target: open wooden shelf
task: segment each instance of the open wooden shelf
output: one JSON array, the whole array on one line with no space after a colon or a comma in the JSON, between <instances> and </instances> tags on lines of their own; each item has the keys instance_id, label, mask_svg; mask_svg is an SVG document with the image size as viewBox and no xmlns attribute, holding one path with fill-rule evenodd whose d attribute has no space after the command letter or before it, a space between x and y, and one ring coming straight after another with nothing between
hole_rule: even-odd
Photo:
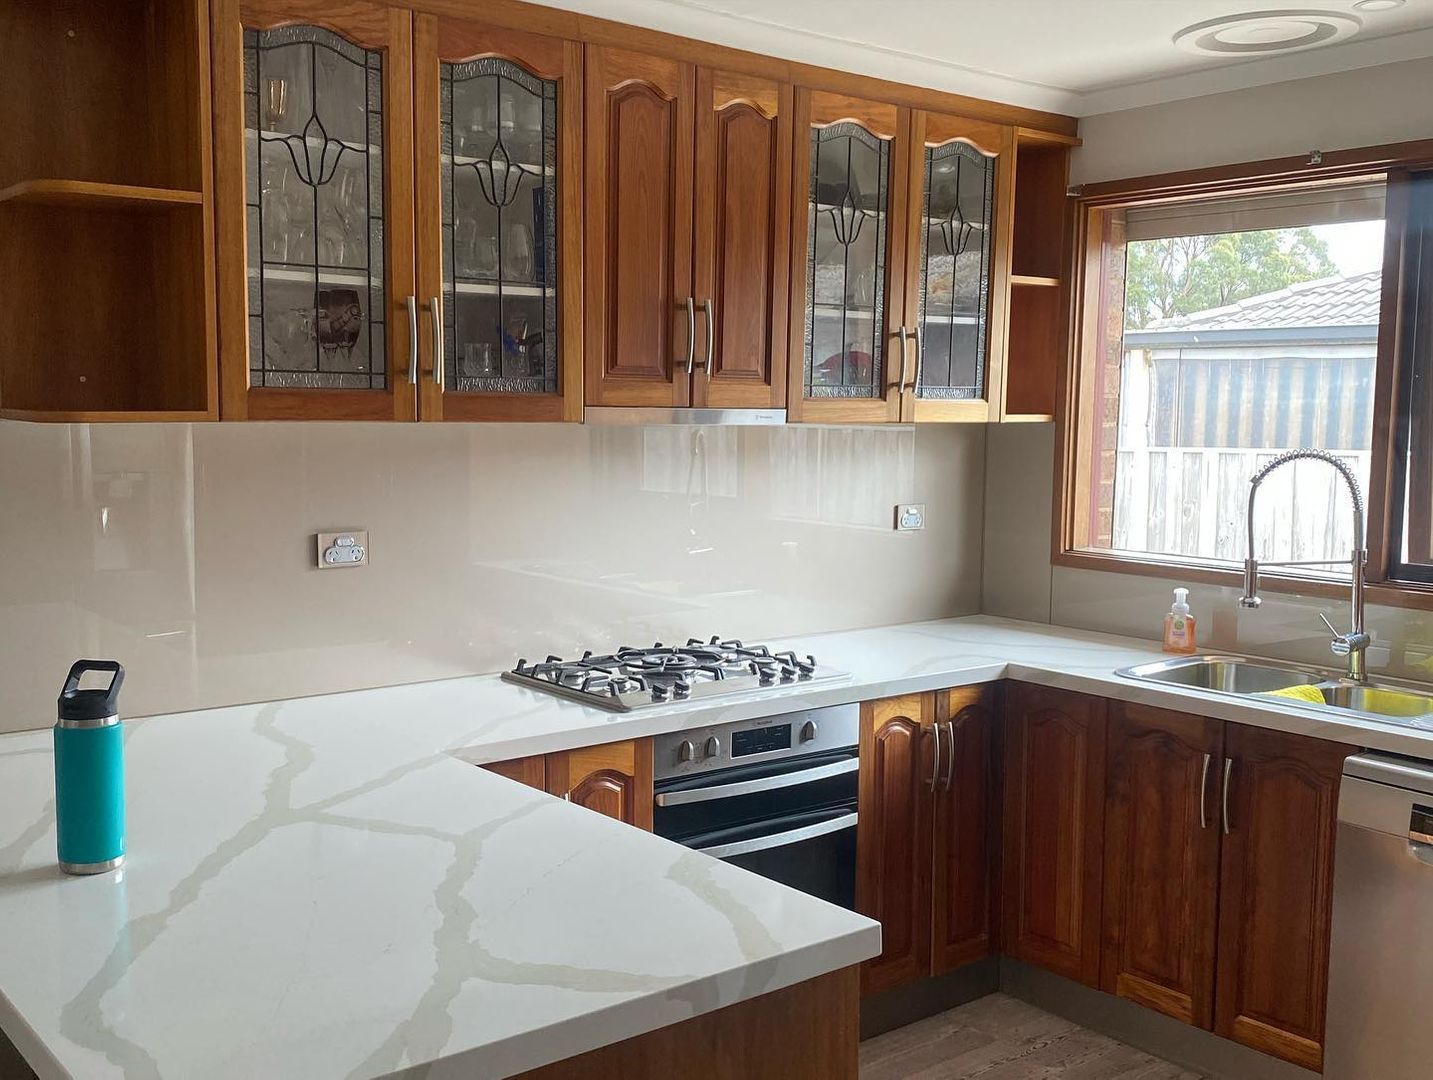
<instances>
[{"instance_id":1,"label":"open wooden shelf","mask_svg":"<svg viewBox=\"0 0 1433 1080\"><path fill-rule=\"evenodd\" d=\"M204 197L202 191L159 188L62 179L36 179L18 182L0 190L0 203L18 203L60 206L112 206L119 210L128 207L140 209L178 205L202 205Z\"/></svg>"},{"instance_id":2,"label":"open wooden shelf","mask_svg":"<svg viewBox=\"0 0 1433 1080\"><path fill-rule=\"evenodd\" d=\"M1011 284L1017 286L1046 287L1058 288L1062 283L1059 277L1013 274L1011 278Z\"/></svg>"}]
</instances>

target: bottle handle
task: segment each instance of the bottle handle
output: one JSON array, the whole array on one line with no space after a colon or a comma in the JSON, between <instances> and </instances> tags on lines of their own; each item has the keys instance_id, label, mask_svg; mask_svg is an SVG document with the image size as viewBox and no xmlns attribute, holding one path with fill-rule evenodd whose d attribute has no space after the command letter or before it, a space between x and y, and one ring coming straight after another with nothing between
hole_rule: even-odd
<instances>
[{"instance_id":1,"label":"bottle handle","mask_svg":"<svg viewBox=\"0 0 1433 1080\"><path fill-rule=\"evenodd\" d=\"M73 664L66 679L61 695L61 699L72 699L78 691L80 681L86 672L109 672L113 677L105 691L106 702L112 710L116 710L118 697L125 675L124 667L118 661L81 659Z\"/></svg>"}]
</instances>

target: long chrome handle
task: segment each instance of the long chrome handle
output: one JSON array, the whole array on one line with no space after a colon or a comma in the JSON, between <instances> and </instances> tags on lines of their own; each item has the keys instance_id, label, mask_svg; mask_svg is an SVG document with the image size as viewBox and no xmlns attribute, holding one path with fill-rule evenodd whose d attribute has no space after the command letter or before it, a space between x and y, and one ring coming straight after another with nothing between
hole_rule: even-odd
<instances>
[{"instance_id":1,"label":"long chrome handle","mask_svg":"<svg viewBox=\"0 0 1433 1080\"><path fill-rule=\"evenodd\" d=\"M686 297L685 302L688 323L687 334L687 352L685 369L688 376L694 372L695 350L695 309L693 297Z\"/></svg>"},{"instance_id":2,"label":"long chrome handle","mask_svg":"<svg viewBox=\"0 0 1433 1080\"><path fill-rule=\"evenodd\" d=\"M923 350L923 343L920 325L918 322L913 333L915 344L915 359L910 387L912 394L917 392L920 380Z\"/></svg>"},{"instance_id":3,"label":"long chrome handle","mask_svg":"<svg viewBox=\"0 0 1433 1080\"><path fill-rule=\"evenodd\" d=\"M442 315L441 302L439 296L433 296L430 301L430 311L433 334L433 373L435 385L441 390L444 383L444 364L442 334Z\"/></svg>"},{"instance_id":4,"label":"long chrome handle","mask_svg":"<svg viewBox=\"0 0 1433 1080\"><path fill-rule=\"evenodd\" d=\"M703 802L792 787L858 771L860 761L854 758L779 775L709 787L659 793L655 797L655 805L661 807Z\"/></svg>"},{"instance_id":5,"label":"long chrome handle","mask_svg":"<svg viewBox=\"0 0 1433 1080\"><path fill-rule=\"evenodd\" d=\"M706 325L706 345L705 368L706 375L709 379L713 376L714 354L714 302L709 298L703 301Z\"/></svg>"},{"instance_id":6,"label":"long chrome handle","mask_svg":"<svg viewBox=\"0 0 1433 1080\"><path fill-rule=\"evenodd\" d=\"M408 375L408 381L413 384L417 384L418 376L419 333L418 325L417 302L416 297L409 295L406 300L410 326L410 353Z\"/></svg>"},{"instance_id":7,"label":"long chrome handle","mask_svg":"<svg viewBox=\"0 0 1433 1080\"><path fill-rule=\"evenodd\" d=\"M1207 787L1208 775L1211 763L1211 756L1208 752L1203 757L1203 762L1200 783L1200 829L1208 828L1207 811L1206 807L1207 801Z\"/></svg>"},{"instance_id":8,"label":"long chrome handle","mask_svg":"<svg viewBox=\"0 0 1433 1080\"><path fill-rule=\"evenodd\" d=\"M909 359L908 344L909 340L907 327L902 325L897 332L901 341L901 362L898 377L898 396L903 395L905 391L905 382Z\"/></svg>"},{"instance_id":9,"label":"long chrome handle","mask_svg":"<svg viewBox=\"0 0 1433 1080\"><path fill-rule=\"evenodd\" d=\"M1229 810L1229 794L1231 774L1235 759L1226 758L1224 764L1223 783L1221 801L1222 829L1223 835L1228 835L1231 831L1231 824Z\"/></svg>"},{"instance_id":10,"label":"long chrome handle","mask_svg":"<svg viewBox=\"0 0 1433 1080\"><path fill-rule=\"evenodd\" d=\"M941 727L940 723L934 723L931 728L934 741L933 769L929 784L932 791L936 790L941 767Z\"/></svg>"},{"instance_id":11,"label":"long chrome handle","mask_svg":"<svg viewBox=\"0 0 1433 1080\"><path fill-rule=\"evenodd\" d=\"M858 813L852 812L821 822L776 834L739 841L727 844L695 849L709 856L717 858L727 858L739 855L786 846L854 827L858 821Z\"/></svg>"},{"instance_id":12,"label":"long chrome handle","mask_svg":"<svg viewBox=\"0 0 1433 1080\"><path fill-rule=\"evenodd\" d=\"M946 775L943 788L943 792L949 792L952 787L956 756L955 751L956 741L955 724L953 720L947 722L947 731L949 742L949 750L947 761Z\"/></svg>"}]
</instances>

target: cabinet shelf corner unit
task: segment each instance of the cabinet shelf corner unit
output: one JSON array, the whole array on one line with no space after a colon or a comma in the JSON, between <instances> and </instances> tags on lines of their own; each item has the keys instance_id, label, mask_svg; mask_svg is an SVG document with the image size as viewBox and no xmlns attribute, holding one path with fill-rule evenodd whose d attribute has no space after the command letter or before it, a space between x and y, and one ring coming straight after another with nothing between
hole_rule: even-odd
<instances>
[{"instance_id":1,"label":"cabinet shelf corner unit","mask_svg":"<svg viewBox=\"0 0 1433 1080\"><path fill-rule=\"evenodd\" d=\"M479 420L579 420L581 395L580 216L581 44L366 0L336 6L311 0L215 0L214 53L224 419Z\"/></svg>"},{"instance_id":2,"label":"cabinet shelf corner unit","mask_svg":"<svg viewBox=\"0 0 1433 1080\"><path fill-rule=\"evenodd\" d=\"M6 20L7 57L0 69L0 92L16 104L0 147L0 275L7 283L7 300L0 313L0 417L60 422L215 419L218 415L214 306L209 94L208 0L121 0L101 5L74 0L18 5Z\"/></svg>"}]
</instances>

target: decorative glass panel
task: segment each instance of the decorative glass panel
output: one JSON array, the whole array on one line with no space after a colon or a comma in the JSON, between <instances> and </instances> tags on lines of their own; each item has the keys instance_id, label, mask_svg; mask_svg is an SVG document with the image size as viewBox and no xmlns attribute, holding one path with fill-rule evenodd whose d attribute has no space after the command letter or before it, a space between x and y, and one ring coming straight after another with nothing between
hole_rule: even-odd
<instances>
[{"instance_id":1,"label":"decorative glass panel","mask_svg":"<svg viewBox=\"0 0 1433 1080\"><path fill-rule=\"evenodd\" d=\"M249 295L250 382L255 388L384 389L386 382L384 303L382 53L363 49L327 30L304 25L265 31L246 30L244 37L245 148Z\"/></svg>"},{"instance_id":2,"label":"decorative glass panel","mask_svg":"<svg viewBox=\"0 0 1433 1080\"><path fill-rule=\"evenodd\" d=\"M990 259L990 227L995 162L964 142L952 142L925 150L918 319L923 334L917 396L929 399L978 399L983 397Z\"/></svg>"},{"instance_id":3,"label":"decorative glass panel","mask_svg":"<svg viewBox=\"0 0 1433 1080\"><path fill-rule=\"evenodd\" d=\"M808 260L805 337L805 395L812 398L878 398L884 396L884 314L890 142L851 122L812 129L810 140L811 161L808 212Z\"/></svg>"},{"instance_id":4,"label":"decorative glass panel","mask_svg":"<svg viewBox=\"0 0 1433 1080\"><path fill-rule=\"evenodd\" d=\"M558 389L557 285L557 82L538 78L510 61L488 57L464 63L441 65L441 87L444 310L444 356L446 387L456 391L554 394Z\"/></svg>"}]
</instances>

